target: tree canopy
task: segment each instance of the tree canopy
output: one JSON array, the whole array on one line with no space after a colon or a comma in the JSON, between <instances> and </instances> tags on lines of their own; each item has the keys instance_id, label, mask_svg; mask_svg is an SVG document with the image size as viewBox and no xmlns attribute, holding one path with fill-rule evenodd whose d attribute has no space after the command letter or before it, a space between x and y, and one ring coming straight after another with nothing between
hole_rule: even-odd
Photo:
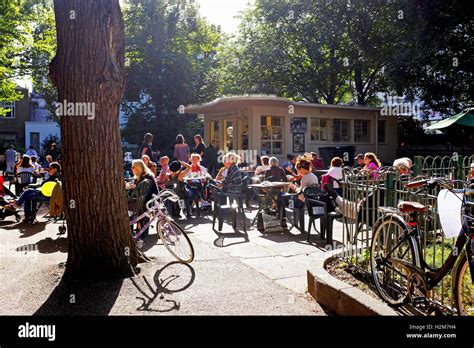
<instances>
[{"instance_id":1,"label":"tree canopy","mask_svg":"<svg viewBox=\"0 0 474 348\"><path fill-rule=\"evenodd\" d=\"M126 89L122 105L127 114L128 123L122 134L126 140L136 143L141 142L144 133L152 131L159 147L173 144L175 135L181 133L188 139L202 128L202 123L194 117L179 112L180 107L192 103L204 102L216 98L217 82L210 74L216 65L216 50L221 40L221 34L215 26L208 23L199 15L197 6L193 1L167 0L127 0L124 6L124 15L126 27L126 57L127 79Z\"/></svg>"}]
</instances>

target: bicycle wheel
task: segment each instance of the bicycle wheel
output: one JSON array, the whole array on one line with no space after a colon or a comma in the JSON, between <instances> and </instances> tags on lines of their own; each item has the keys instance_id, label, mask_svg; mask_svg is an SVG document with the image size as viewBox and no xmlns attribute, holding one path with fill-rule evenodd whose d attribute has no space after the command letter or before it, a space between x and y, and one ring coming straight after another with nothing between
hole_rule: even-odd
<instances>
[{"instance_id":1,"label":"bicycle wheel","mask_svg":"<svg viewBox=\"0 0 474 348\"><path fill-rule=\"evenodd\" d=\"M453 294L455 305L457 309L459 315L466 316L474 316L474 289L466 254L464 252L454 278L454 289Z\"/></svg>"},{"instance_id":2,"label":"bicycle wheel","mask_svg":"<svg viewBox=\"0 0 474 348\"><path fill-rule=\"evenodd\" d=\"M399 265L390 262L389 258L394 258L417 264L414 251L416 246L412 237L405 238L406 232L406 226L396 218L388 216L377 225L371 242L370 257L371 271L374 282L378 292L382 299L394 307L398 307L407 303L410 298L410 290L408 287L407 277L403 268Z\"/></svg>"},{"instance_id":3,"label":"bicycle wheel","mask_svg":"<svg viewBox=\"0 0 474 348\"><path fill-rule=\"evenodd\" d=\"M194 249L192 244L189 238L182 228L174 222L169 220L160 220L157 225L157 231L163 243L170 253L179 261L183 263L189 263L193 261L194 257Z\"/></svg>"}]
</instances>

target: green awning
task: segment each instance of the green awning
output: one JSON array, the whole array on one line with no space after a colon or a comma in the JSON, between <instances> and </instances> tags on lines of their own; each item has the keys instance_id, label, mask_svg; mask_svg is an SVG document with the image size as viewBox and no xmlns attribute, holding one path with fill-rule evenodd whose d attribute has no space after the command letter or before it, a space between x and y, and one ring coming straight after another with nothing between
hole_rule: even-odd
<instances>
[{"instance_id":1,"label":"green awning","mask_svg":"<svg viewBox=\"0 0 474 348\"><path fill-rule=\"evenodd\" d=\"M474 127L474 108L471 108L464 110L460 113L435 123L425 129L431 130L440 129L448 127L454 124L459 124L457 125L465 126Z\"/></svg>"}]
</instances>

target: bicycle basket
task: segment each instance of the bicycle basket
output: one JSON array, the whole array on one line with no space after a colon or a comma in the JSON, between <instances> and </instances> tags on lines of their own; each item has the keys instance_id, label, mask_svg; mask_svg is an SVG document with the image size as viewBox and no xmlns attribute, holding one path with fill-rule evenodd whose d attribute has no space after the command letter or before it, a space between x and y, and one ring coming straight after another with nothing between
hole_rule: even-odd
<instances>
[{"instance_id":1,"label":"bicycle basket","mask_svg":"<svg viewBox=\"0 0 474 348\"><path fill-rule=\"evenodd\" d=\"M457 237L462 229L462 219L461 214L463 194L459 193L454 194L450 191L446 189L442 189L439 193L437 199L437 205L439 217L444 236L447 238Z\"/></svg>"}]
</instances>

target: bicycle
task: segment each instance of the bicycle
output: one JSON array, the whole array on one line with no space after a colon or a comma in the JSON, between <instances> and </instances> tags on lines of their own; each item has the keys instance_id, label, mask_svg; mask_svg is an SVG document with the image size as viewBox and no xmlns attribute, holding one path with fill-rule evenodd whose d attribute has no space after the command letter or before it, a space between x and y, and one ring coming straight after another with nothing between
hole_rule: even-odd
<instances>
[{"instance_id":1,"label":"bicycle","mask_svg":"<svg viewBox=\"0 0 474 348\"><path fill-rule=\"evenodd\" d=\"M194 248L190 239L181 227L173 221L173 219L167 215L164 202L168 200L172 202L180 202L179 198L173 191L165 189L161 191L158 195L154 195L153 198L146 203L147 210L143 213L129 222L133 232L133 226L142 220L146 217L150 220L144 224L139 231L132 236L137 242L141 235L155 222L158 235L167 249L176 259L182 263L191 263L194 258ZM141 247L139 242L136 243Z\"/></svg>"},{"instance_id":2,"label":"bicycle","mask_svg":"<svg viewBox=\"0 0 474 348\"><path fill-rule=\"evenodd\" d=\"M420 188L415 194L438 187L442 188L438 195L438 212L444 233L448 237L457 237L454 248L441 266L436 269L429 266L423 257L421 237L422 233L418 227L419 214L427 212L429 208L417 202L400 201L397 208L382 207L378 210L384 214L375 224L370 250L370 261L372 277L380 297L393 307L399 307L411 302L415 304L417 299L427 301L427 293L438 285L447 274L452 271L452 282L451 293L458 315L474 315L474 264L473 260L474 242L474 202L466 201L466 196L474 192L464 184L462 190L454 189L453 182L438 178L418 180L410 182L405 185L409 189ZM449 199L448 205L458 213L447 213L440 209L441 203L446 207L442 199ZM443 221L449 221L447 225L443 225Z\"/></svg>"}]
</instances>

